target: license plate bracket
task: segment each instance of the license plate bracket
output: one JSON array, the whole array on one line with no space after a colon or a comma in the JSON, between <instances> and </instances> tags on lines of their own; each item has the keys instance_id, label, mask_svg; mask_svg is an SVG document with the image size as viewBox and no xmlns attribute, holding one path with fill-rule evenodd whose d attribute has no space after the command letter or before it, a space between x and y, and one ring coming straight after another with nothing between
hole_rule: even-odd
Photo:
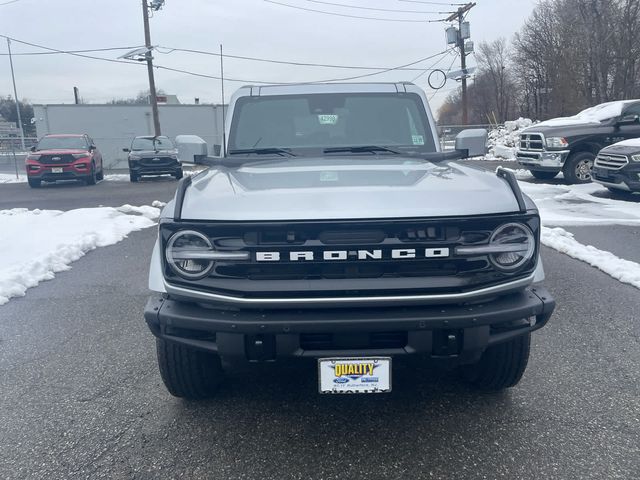
<instances>
[{"instance_id":1,"label":"license plate bracket","mask_svg":"<svg viewBox=\"0 0 640 480\"><path fill-rule=\"evenodd\" d=\"M339 358L322 358L318 360L318 380L319 392L323 394L340 394L385 393L391 392L392 385L391 381L392 377L391 372L392 361L391 357L371 357L351 358L341 357Z\"/></svg>"},{"instance_id":2,"label":"license plate bracket","mask_svg":"<svg viewBox=\"0 0 640 480\"><path fill-rule=\"evenodd\" d=\"M63 168L61 167L52 167L51 169L52 173L63 173Z\"/></svg>"}]
</instances>

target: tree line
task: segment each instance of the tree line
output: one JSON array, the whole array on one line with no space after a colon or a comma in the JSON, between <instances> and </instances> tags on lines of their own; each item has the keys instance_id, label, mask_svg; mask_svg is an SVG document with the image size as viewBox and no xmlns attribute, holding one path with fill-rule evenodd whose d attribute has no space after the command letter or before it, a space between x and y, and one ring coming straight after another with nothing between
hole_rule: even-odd
<instances>
[{"instance_id":1,"label":"tree line","mask_svg":"<svg viewBox=\"0 0 640 480\"><path fill-rule=\"evenodd\" d=\"M540 0L523 26L510 42L503 38L490 42L480 43L475 54L478 68L475 78L469 89L469 123L499 123L522 116L540 120L561 116L573 115L584 108L607 101L640 98L640 0ZM439 123L444 124L456 124L461 122L462 99L459 89L449 95L438 113Z\"/></svg>"}]
</instances>

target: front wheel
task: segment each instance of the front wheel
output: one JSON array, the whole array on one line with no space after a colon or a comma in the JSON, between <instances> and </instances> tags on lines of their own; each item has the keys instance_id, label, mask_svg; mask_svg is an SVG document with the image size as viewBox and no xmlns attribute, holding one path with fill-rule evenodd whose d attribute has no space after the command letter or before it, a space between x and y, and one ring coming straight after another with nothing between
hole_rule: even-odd
<instances>
[{"instance_id":1,"label":"front wheel","mask_svg":"<svg viewBox=\"0 0 640 480\"><path fill-rule=\"evenodd\" d=\"M531 170L531 173L533 177L539 180L550 180L556 177L559 172L555 172L541 171Z\"/></svg>"},{"instance_id":2,"label":"front wheel","mask_svg":"<svg viewBox=\"0 0 640 480\"><path fill-rule=\"evenodd\" d=\"M462 367L463 378L473 386L484 391L494 392L515 386L521 379L527 366L530 350L530 334L526 334L509 341L489 347L483 354L479 362L475 364Z\"/></svg>"},{"instance_id":3,"label":"front wheel","mask_svg":"<svg viewBox=\"0 0 640 480\"><path fill-rule=\"evenodd\" d=\"M174 173L174 176L176 180L179 180L183 178L183 170L181 169Z\"/></svg>"},{"instance_id":4,"label":"front wheel","mask_svg":"<svg viewBox=\"0 0 640 480\"><path fill-rule=\"evenodd\" d=\"M156 339L157 360L162 379L168 391L174 396L189 399L201 399L211 397L218 388L223 378L223 371L220 358L218 355L188 347L161 339Z\"/></svg>"},{"instance_id":5,"label":"front wheel","mask_svg":"<svg viewBox=\"0 0 640 480\"><path fill-rule=\"evenodd\" d=\"M39 188L41 185L41 180L37 179L33 179L29 178L28 181L29 186L32 188Z\"/></svg>"},{"instance_id":6,"label":"front wheel","mask_svg":"<svg viewBox=\"0 0 640 480\"><path fill-rule=\"evenodd\" d=\"M563 173L566 180L572 184L582 184L591 182L591 172L595 158L595 154L588 152L581 152L570 155L567 159L563 168Z\"/></svg>"},{"instance_id":7,"label":"front wheel","mask_svg":"<svg viewBox=\"0 0 640 480\"><path fill-rule=\"evenodd\" d=\"M97 181L97 177L96 168L94 163L92 163L91 166L91 171L89 175L86 179L86 184L89 185L95 185Z\"/></svg>"},{"instance_id":8,"label":"front wheel","mask_svg":"<svg viewBox=\"0 0 640 480\"><path fill-rule=\"evenodd\" d=\"M140 180L139 179L138 175L131 173L130 174L130 182L135 183L136 183Z\"/></svg>"}]
</instances>

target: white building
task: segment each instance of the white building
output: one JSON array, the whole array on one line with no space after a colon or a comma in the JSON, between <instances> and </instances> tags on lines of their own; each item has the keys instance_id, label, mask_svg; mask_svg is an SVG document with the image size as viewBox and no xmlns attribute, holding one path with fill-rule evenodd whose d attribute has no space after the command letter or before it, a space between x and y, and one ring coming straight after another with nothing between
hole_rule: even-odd
<instances>
[{"instance_id":1,"label":"white building","mask_svg":"<svg viewBox=\"0 0 640 480\"><path fill-rule=\"evenodd\" d=\"M133 138L140 135L153 135L153 121L150 105L133 105L58 104L54 105L34 105L34 117L38 138L49 133L85 133L91 136L102 153L107 169L127 168L126 155L121 149L129 147ZM160 119L162 134L174 139L178 135L197 135L207 142L210 154L214 151L214 145L222 144L222 109L220 105L180 105L168 104L159 106Z\"/></svg>"}]
</instances>

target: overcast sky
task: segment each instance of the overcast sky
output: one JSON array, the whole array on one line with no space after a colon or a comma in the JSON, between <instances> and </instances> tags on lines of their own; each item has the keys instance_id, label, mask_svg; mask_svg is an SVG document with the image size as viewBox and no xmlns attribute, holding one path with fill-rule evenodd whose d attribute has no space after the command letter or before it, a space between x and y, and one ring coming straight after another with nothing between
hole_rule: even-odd
<instances>
[{"instance_id":1,"label":"overcast sky","mask_svg":"<svg viewBox=\"0 0 640 480\"><path fill-rule=\"evenodd\" d=\"M383 67L399 66L446 50L444 23L402 22L348 18L290 8L260 0L166 0L166 6L151 19L152 44L167 47L217 51L222 42L225 53L289 61ZM140 0L19 0L4 5L8 0L0 0L0 34L61 50L72 50L142 45L144 41ZM146 69L141 65L125 65L63 55L16 56L14 62L19 96L35 103L73 103L73 86L78 86L84 100L91 103L105 102L115 97L131 97L148 87ZM518 31L534 7L535 0L477 0L477 6L470 11L472 39L476 44L503 36L509 39ZM232 59L225 61L225 77L251 81L284 82L309 81L348 77L372 71L281 65ZM156 85L168 93L178 95L182 103L191 103L195 97L208 102L220 102L220 81L166 71L156 71ZM441 18L447 15L374 11L328 5L309 0L276 0L283 3L311 9L357 16L411 20ZM212 75L219 75L219 57L177 52L166 54L155 52L156 64ZM456 7L398 0L325 0L330 3L371 8L433 12L446 11ZM13 94L5 39L0 39L0 94ZM411 80L421 72L394 71L364 79L386 81ZM432 108L437 108L455 82L451 81L433 97ZM13 53L43 51L33 47L12 43ZM113 51L90 54L115 60L122 52ZM227 98L241 83L225 82ZM427 82L427 74L415 81L432 94ZM454 57L443 58L437 67L447 69ZM441 57L415 65L427 68Z\"/></svg>"}]
</instances>

